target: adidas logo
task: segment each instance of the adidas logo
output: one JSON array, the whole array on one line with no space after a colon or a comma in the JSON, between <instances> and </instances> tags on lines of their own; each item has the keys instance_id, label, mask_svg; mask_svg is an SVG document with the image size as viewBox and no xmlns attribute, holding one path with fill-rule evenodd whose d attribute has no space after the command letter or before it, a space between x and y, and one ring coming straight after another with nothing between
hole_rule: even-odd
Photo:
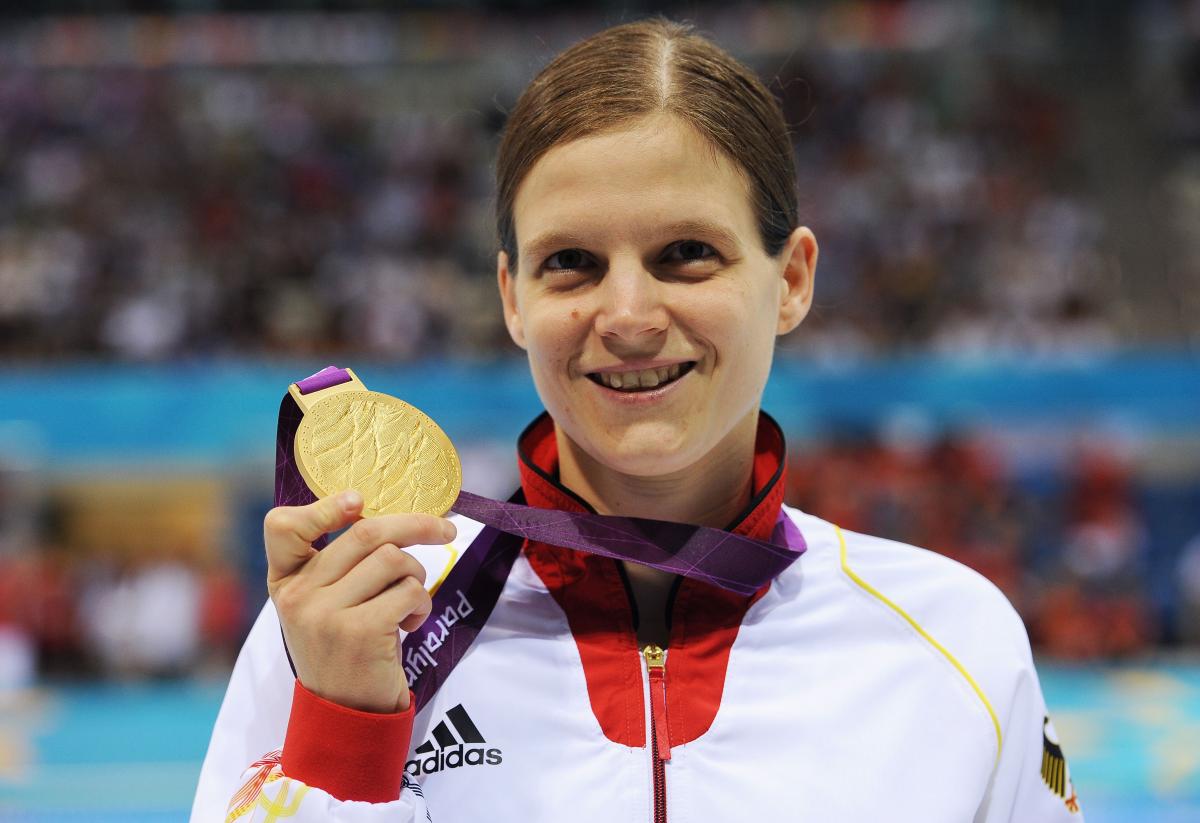
<instances>
[{"instance_id":1,"label":"adidas logo","mask_svg":"<svg viewBox=\"0 0 1200 823\"><path fill-rule=\"evenodd\" d=\"M432 729L432 736L414 750L414 754L428 756L411 759L405 765L406 772L415 777L466 766L489 765L499 765L503 762L501 749L471 745L487 743L462 705L458 704L446 712L446 717Z\"/></svg>"}]
</instances>

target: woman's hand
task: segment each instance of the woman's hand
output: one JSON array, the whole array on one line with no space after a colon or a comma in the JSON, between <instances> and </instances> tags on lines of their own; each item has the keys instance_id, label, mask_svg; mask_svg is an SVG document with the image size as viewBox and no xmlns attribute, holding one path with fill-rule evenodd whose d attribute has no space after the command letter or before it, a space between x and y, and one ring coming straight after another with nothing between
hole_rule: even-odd
<instances>
[{"instance_id":1,"label":"woman's hand","mask_svg":"<svg viewBox=\"0 0 1200 823\"><path fill-rule=\"evenodd\" d=\"M384 515L362 519L362 496L348 490L302 507L277 507L268 512L263 524L268 567L268 592L275 605L299 680L312 692L334 703L369 712L390 713L407 709L410 697L399 654L397 628L410 632L419 627L431 612L431 599L424 587L425 572L420 563L402 548L409 546L449 542L457 532L451 521L425 514ZM352 523L351 527L319 552L310 545L318 537Z\"/></svg>"}]
</instances>

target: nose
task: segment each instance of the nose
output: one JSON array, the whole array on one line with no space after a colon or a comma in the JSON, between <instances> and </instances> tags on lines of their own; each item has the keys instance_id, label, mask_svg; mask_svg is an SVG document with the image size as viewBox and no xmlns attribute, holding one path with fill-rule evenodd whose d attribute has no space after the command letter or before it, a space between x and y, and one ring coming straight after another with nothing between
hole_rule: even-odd
<instances>
[{"instance_id":1,"label":"nose","mask_svg":"<svg viewBox=\"0 0 1200 823\"><path fill-rule=\"evenodd\" d=\"M598 333L609 339L633 341L663 332L669 324L669 316L662 291L663 284L638 260L612 261L600 285L601 306L596 315L595 326Z\"/></svg>"}]
</instances>

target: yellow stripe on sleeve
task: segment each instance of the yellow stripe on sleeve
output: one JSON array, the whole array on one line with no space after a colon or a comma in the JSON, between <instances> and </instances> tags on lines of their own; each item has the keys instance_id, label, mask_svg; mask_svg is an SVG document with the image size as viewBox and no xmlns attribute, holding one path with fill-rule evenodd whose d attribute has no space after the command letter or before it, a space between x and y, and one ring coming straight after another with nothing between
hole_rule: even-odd
<instances>
[{"instance_id":1,"label":"yellow stripe on sleeve","mask_svg":"<svg viewBox=\"0 0 1200 823\"><path fill-rule=\"evenodd\" d=\"M926 641L945 657L967 682L983 704L993 724L996 737L997 749L996 761L999 761L1003 743L1001 727L996 713L983 690L962 664L953 655L902 608L871 585L856 573L849 565L847 557L847 547L844 535L841 529L835 525L840 545L840 563L842 571L858 586L891 609L905 621Z\"/></svg>"}]
</instances>

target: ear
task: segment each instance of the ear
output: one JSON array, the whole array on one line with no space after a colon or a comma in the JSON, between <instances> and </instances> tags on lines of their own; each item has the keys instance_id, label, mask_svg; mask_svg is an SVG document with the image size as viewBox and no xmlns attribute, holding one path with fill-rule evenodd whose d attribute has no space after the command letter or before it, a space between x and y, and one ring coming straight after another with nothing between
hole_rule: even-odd
<instances>
[{"instance_id":1,"label":"ear","mask_svg":"<svg viewBox=\"0 0 1200 823\"><path fill-rule=\"evenodd\" d=\"M516 295L516 273L510 271L508 257L505 251L499 251L497 259L497 278L505 323L511 338L518 347L525 348L524 330Z\"/></svg>"},{"instance_id":2,"label":"ear","mask_svg":"<svg viewBox=\"0 0 1200 823\"><path fill-rule=\"evenodd\" d=\"M811 230L802 226L793 231L779 257L783 267L781 272L780 289L781 297L776 334L782 335L794 330L806 316L812 304L815 273L818 256L817 242Z\"/></svg>"}]
</instances>

